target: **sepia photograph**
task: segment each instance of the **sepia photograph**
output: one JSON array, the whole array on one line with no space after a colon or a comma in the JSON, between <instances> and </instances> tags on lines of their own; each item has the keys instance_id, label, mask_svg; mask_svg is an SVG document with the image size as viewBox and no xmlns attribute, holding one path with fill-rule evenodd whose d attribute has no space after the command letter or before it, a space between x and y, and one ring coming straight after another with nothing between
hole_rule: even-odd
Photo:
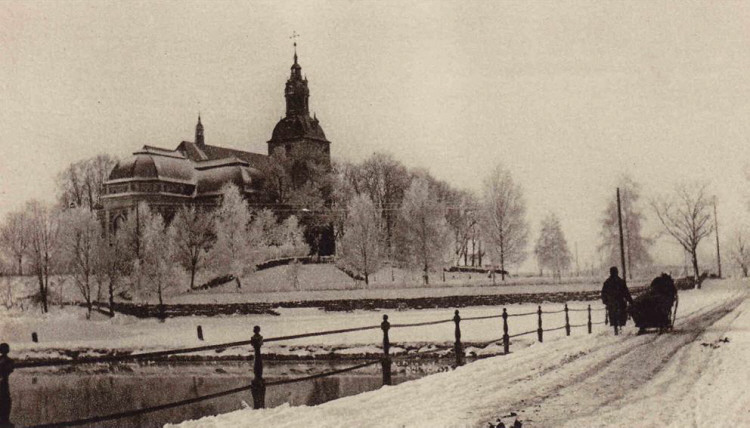
<instances>
[{"instance_id":1,"label":"sepia photograph","mask_svg":"<svg viewBox=\"0 0 750 428\"><path fill-rule=\"evenodd\" d=\"M145 428L439 428L750 427L750 209L750 1L494 0L0 0L0 428L26 427Z\"/></svg>"}]
</instances>

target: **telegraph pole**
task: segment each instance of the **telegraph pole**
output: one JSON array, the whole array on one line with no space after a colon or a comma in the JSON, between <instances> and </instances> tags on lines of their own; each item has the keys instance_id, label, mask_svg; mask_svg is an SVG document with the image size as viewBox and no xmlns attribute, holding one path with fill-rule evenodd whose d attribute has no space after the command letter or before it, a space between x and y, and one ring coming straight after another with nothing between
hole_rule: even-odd
<instances>
[{"instance_id":1,"label":"telegraph pole","mask_svg":"<svg viewBox=\"0 0 750 428\"><path fill-rule=\"evenodd\" d=\"M715 196L713 201L714 215L715 224L716 246L716 251L717 263L718 277L721 278L722 276L721 264L720 253L719 234L718 227L717 210L716 205L716 199Z\"/></svg>"},{"instance_id":2,"label":"telegraph pole","mask_svg":"<svg viewBox=\"0 0 750 428\"><path fill-rule=\"evenodd\" d=\"M622 278L625 283L627 276L626 273L625 255L624 248L624 241L622 220L621 205L620 190L618 186L617 191L617 198L618 220L619 231L620 245L621 261L622 269Z\"/></svg>"}]
</instances>

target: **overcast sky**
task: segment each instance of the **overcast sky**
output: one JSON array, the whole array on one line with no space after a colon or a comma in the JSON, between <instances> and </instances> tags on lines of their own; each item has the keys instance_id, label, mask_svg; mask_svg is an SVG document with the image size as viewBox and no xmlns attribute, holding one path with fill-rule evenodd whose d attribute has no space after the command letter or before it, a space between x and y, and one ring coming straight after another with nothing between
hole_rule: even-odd
<instances>
[{"instance_id":1,"label":"overcast sky","mask_svg":"<svg viewBox=\"0 0 750 428\"><path fill-rule=\"evenodd\" d=\"M645 198L668 192L679 180L708 179L719 198L719 215L726 237L747 215L746 169L750 155L750 2L565 1L221 2L6 2L0 2L0 140L0 216L21 206L28 198L54 199L56 174L71 162L103 152L123 157L145 144L173 148L182 140L192 140L198 110L202 114L207 143L264 153L274 125L284 113L283 87L292 61L291 32L299 32L299 59L310 85L311 105L331 142L333 157L358 161L377 151L389 152L410 167L423 167L455 186L475 190L496 162L503 162L524 187L534 240L540 219L550 211L559 214L572 251L577 242L582 265L595 258L601 212L614 193L618 174L629 173L644 186ZM656 249L658 260L681 261L666 239ZM703 247L706 263L714 263L709 241ZM659 230L649 210L648 233Z\"/></svg>"}]
</instances>

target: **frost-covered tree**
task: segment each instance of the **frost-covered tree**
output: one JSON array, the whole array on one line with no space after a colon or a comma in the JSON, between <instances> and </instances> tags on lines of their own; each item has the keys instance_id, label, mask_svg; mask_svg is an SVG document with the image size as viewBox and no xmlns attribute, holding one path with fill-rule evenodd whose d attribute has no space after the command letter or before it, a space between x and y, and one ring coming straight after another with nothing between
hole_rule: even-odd
<instances>
[{"instance_id":1,"label":"frost-covered tree","mask_svg":"<svg viewBox=\"0 0 750 428\"><path fill-rule=\"evenodd\" d=\"M250 224L248 240L254 249L253 251L259 250L272 245L276 245L277 219L274 213L268 209L262 209L256 213Z\"/></svg>"},{"instance_id":2,"label":"frost-covered tree","mask_svg":"<svg viewBox=\"0 0 750 428\"><path fill-rule=\"evenodd\" d=\"M174 230L166 230L163 219L160 215L156 214L151 217L148 222L142 224L143 229L142 250L143 263L135 267L145 279L150 291L154 292L157 296L161 315L164 316L164 292L175 284L174 258L175 253L174 238L169 236Z\"/></svg>"},{"instance_id":3,"label":"frost-covered tree","mask_svg":"<svg viewBox=\"0 0 750 428\"><path fill-rule=\"evenodd\" d=\"M94 157L76 162L71 164L58 175L57 181L60 204L64 207L84 207L93 212L99 204L104 183L117 162L116 159L106 154L101 154Z\"/></svg>"},{"instance_id":4,"label":"frost-covered tree","mask_svg":"<svg viewBox=\"0 0 750 428\"><path fill-rule=\"evenodd\" d=\"M28 250L32 269L38 280L42 313L48 312L48 301L49 279L54 269L54 265L57 260L59 249L59 212L54 207L35 200L27 202L26 213L29 220L29 243Z\"/></svg>"},{"instance_id":5,"label":"frost-covered tree","mask_svg":"<svg viewBox=\"0 0 750 428\"><path fill-rule=\"evenodd\" d=\"M184 268L190 272L190 289L194 289L195 277L196 273L205 266L207 254L215 240L215 230L214 215L208 211L191 207L182 207L178 211L169 228L170 230L168 234L174 246L174 252L176 259Z\"/></svg>"},{"instance_id":6,"label":"frost-covered tree","mask_svg":"<svg viewBox=\"0 0 750 428\"><path fill-rule=\"evenodd\" d=\"M277 227L277 231L275 234L277 244L284 256L306 256L309 252L309 247L304 238L304 231L296 216L290 216L279 225Z\"/></svg>"},{"instance_id":7,"label":"frost-covered tree","mask_svg":"<svg viewBox=\"0 0 750 428\"><path fill-rule=\"evenodd\" d=\"M127 236L121 231L110 233L98 240L98 244L96 262L96 277L100 287L104 286L107 291L109 314L110 318L114 316L114 299L116 294L122 287L121 281L123 276L130 272L132 258L130 257L127 239Z\"/></svg>"},{"instance_id":8,"label":"frost-covered tree","mask_svg":"<svg viewBox=\"0 0 750 428\"><path fill-rule=\"evenodd\" d=\"M348 215L345 222L345 232L341 241L340 256L342 263L349 268L364 276L365 284L369 286L369 275L379 268L381 261L381 251L382 237L379 214L370 198L363 194L353 198L348 207Z\"/></svg>"},{"instance_id":9,"label":"frost-covered tree","mask_svg":"<svg viewBox=\"0 0 750 428\"><path fill-rule=\"evenodd\" d=\"M240 278L250 264L250 243L248 239L248 226L250 222L250 213L246 202L237 186L229 183L222 188L222 203L215 213L216 218L215 222L216 240L211 250L211 264L222 273L228 273L234 275L239 286L241 286Z\"/></svg>"},{"instance_id":10,"label":"frost-covered tree","mask_svg":"<svg viewBox=\"0 0 750 428\"><path fill-rule=\"evenodd\" d=\"M61 259L71 273L75 284L86 304L87 310L86 316L89 320L91 315L98 252L103 231L95 214L87 208L80 207L67 210L61 215Z\"/></svg>"},{"instance_id":11,"label":"frost-covered tree","mask_svg":"<svg viewBox=\"0 0 750 428\"><path fill-rule=\"evenodd\" d=\"M468 263L469 249L469 245L479 220L479 204L474 195L467 192L460 191L456 191L448 205L446 212L446 220L452 234L454 247L453 254L456 265L459 265L462 257L466 266Z\"/></svg>"},{"instance_id":12,"label":"frost-covered tree","mask_svg":"<svg viewBox=\"0 0 750 428\"><path fill-rule=\"evenodd\" d=\"M540 269L547 269L551 270L555 278L561 278L562 272L568 269L571 263L571 255L558 218L555 214L549 214L542 222L539 236L534 250Z\"/></svg>"},{"instance_id":13,"label":"frost-covered tree","mask_svg":"<svg viewBox=\"0 0 750 428\"><path fill-rule=\"evenodd\" d=\"M654 240L643 235L642 224L645 218L641 210L639 202L640 198L640 185L629 176L625 175L620 178L619 184L621 204L623 231L623 240L625 252L625 262L629 276L632 280L635 270L652 264L652 260L648 251ZM621 262L619 226L616 198L611 198L601 218L601 226L599 252L605 256L608 265L617 265Z\"/></svg>"},{"instance_id":14,"label":"frost-covered tree","mask_svg":"<svg viewBox=\"0 0 750 428\"><path fill-rule=\"evenodd\" d=\"M132 265L131 282L134 293L138 293L142 291L142 279L140 266L143 264L143 238L145 229L144 225L149 224L153 221L153 217L158 214L153 213L146 202L139 202L128 214L126 220L116 232L125 247L125 254L128 261L132 261Z\"/></svg>"},{"instance_id":15,"label":"frost-covered tree","mask_svg":"<svg viewBox=\"0 0 750 428\"><path fill-rule=\"evenodd\" d=\"M449 232L445 217L445 209L441 203L429 193L427 180L415 178L404 196L399 215L398 246L398 256L401 262L408 266L418 268L422 270L424 284L429 285L429 271L434 268L443 264L449 244Z\"/></svg>"},{"instance_id":16,"label":"frost-covered tree","mask_svg":"<svg viewBox=\"0 0 750 428\"><path fill-rule=\"evenodd\" d=\"M29 221L26 210L10 212L6 217L4 222L0 226L0 249L4 250L12 259L17 267L16 273L23 276L23 259L30 243L29 228Z\"/></svg>"},{"instance_id":17,"label":"frost-covered tree","mask_svg":"<svg viewBox=\"0 0 750 428\"><path fill-rule=\"evenodd\" d=\"M499 261L502 279L505 280L506 265L520 264L526 257L526 249L528 237L528 226L526 222L526 208L521 186L514 182L509 171L498 165L486 179L483 184L482 229L489 245L493 261Z\"/></svg>"},{"instance_id":18,"label":"frost-covered tree","mask_svg":"<svg viewBox=\"0 0 750 428\"><path fill-rule=\"evenodd\" d=\"M653 200L651 204L666 232L675 239L690 256L695 277L699 279L699 270L697 248L702 239L710 235L713 231L714 224L711 220L712 207L711 200L708 194L708 185L704 183L681 183L676 186L675 191L672 195Z\"/></svg>"},{"instance_id":19,"label":"frost-covered tree","mask_svg":"<svg viewBox=\"0 0 750 428\"><path fill-rule=\"evenodd\" d=\"M750 242L748 229L745 225L737 229L733 235L733 238L731 242L730 253L730 257L737 267L742 271L743 277L748 277L748 273L750 272Z\"/></svg>"}]
</instances>

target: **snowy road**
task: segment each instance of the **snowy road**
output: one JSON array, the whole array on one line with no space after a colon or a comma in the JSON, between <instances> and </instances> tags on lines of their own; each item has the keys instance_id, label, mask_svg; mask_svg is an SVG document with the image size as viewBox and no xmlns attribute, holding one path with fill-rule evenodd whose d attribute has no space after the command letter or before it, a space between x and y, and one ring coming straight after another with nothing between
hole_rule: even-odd
<instances>
[{"instance_id":1,"label":"snowy road","mask_svg":"<svg viewBox=\"0 0 750 428\"><path fill-rule=\"evenodd\" d=\"M607 332L591 335L552 340L530 346L509 355L482 360L452 371L311 407L282 407L257 411L246 410L186 423L184 427L293 427L304 421L307 426L344 427L487 427L487 423L515 411L526 427L581 427L746 426L750 419L750 395L744 389L750 379L750 308L746 301L748 284L742 282L720 281L707 283L704 289L682 293L679 318L674 332L669 334L636 336L631 326L624 335L616 337ZM511 424L515 417L505 417L503 422Z\"/></svg>"}]
</instances>

